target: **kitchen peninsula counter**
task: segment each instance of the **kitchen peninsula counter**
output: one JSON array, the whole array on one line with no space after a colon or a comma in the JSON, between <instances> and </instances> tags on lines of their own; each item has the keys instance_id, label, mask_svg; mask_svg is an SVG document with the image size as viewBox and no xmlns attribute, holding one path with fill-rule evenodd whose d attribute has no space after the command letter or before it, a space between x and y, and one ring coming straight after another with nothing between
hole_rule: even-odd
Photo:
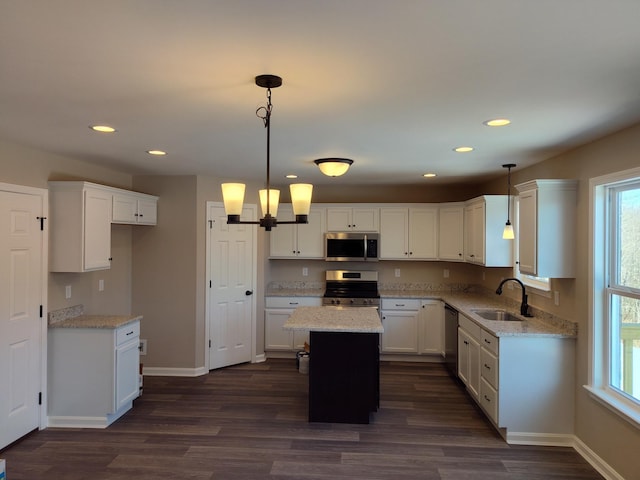
<instances>
[{"instance_id":1,"label":"kitchen peninsula counter","mask_svg":"<svg viewBox=\"0 0 640 480\"><path fill-rule=\"evenodd\" d=\"M309 391L309 422L321 422L366 424L370 422L371 414L378 409L380 396L379 373L379 336L383 329L377 309L369 307L298 307L283 326L287 330L310 330Z\"/></svg>"}]
</instances>

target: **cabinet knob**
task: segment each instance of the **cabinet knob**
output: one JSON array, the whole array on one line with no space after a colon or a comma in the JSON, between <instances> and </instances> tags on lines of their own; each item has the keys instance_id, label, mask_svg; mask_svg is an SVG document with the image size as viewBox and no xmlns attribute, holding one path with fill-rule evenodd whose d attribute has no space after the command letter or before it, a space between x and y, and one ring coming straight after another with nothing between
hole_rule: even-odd
<instances>
[{"instance_id":1,"label":"cabinet knob","mask_svg":"<svg viewBox=\"0 0 640 480\"><path fill-rule=\"evenodd\" d=\"M253 294L253 291L249 290L246 290L245 293L246 296L249 296Z\"/></svg>"}]
</instances>

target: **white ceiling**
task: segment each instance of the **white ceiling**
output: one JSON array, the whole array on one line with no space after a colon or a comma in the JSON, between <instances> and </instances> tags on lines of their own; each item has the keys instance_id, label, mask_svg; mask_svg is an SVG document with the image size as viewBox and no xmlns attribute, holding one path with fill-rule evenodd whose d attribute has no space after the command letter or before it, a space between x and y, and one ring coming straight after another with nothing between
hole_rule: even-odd
<instances>
[{"instance_id":1,"label":"white ceiling","mask_svg":"<svg viewBox=\"0 0 640 480\"><path fill-rule=\"evenodd\" d=\"M205 174L240 180L265 179L266 131L254 111L266 101L265 90L254 85L254 76L268 72L283 77L283 87L273 90L272 145L272 182L283 183L285 173L298 173L299 180L316 184L391 184L473 182L505 174L502 163L516 163L519 169L640 121L640 0L325 0L0 0L0 138L114 167L135 174ZM322 177L312 160L326 155L354 158L354 166L343 178ZM514 123L504 128L488 128L481 122L506 115ZM97 134L86 127L97 123L114 125L119 131L111 135ZM476 147L474 153L458 154L451 149L464 144ZM155 148L168 151L167 157L151 157L144 151ZM437 179L422 179L424 172L437 172Z\"/></svg>"}]
</instances>

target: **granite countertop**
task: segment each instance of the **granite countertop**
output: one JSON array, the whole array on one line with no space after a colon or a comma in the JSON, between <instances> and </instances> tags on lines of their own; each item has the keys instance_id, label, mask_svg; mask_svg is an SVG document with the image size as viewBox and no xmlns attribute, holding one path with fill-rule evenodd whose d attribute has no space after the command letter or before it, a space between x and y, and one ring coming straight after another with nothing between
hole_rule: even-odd
<instances>
[{"instance_id":1,"label":"granite countertop","mask_svg":"<svg viewBox=\"0 0 640 480\"><path fill-rule=\"evenodd\" d=\"M468 285L462 284L390 284L380 283L379 288L380 298L405 298L442 300L456 309L462 314L489 332L498 337L517 336L537 336L567 338L577 338L577 324L532 307L529 309L535 317L527 318L519 316L519 302L504 296L497 296L494 292L484 291L477 291ZM322 296L324 292L324 284L316 282L289 282L271 284L267 291L267 296ZM473 312L474 309L502 309L524 319L520 322L493 321L484 319Z\"/></svg>"},{"instance_id":2,"label":"granite countertop","mask_svg":"<svg viewBox=\"0 0 640 480\"><path fill-rule=\"evenodd\" d=\"M142 320L142 315L84 315L82 305L78 305L49 312L48 317L48 324L49 328L93 328L114 329L132 322Z\"/></svg>"},{"instance_id":3,"label":"granite countertop","mask_svg":"<svg viewBox=\"0 0 640 480\"><path fill-rule=\"evenodd\" d=\"M377 309L369 307L344 307L325 306L321 307L297 307L282 327L287 330L302 330L332 332L371 333L383 333L383 329Z\"/></svg>"}]
</instances>

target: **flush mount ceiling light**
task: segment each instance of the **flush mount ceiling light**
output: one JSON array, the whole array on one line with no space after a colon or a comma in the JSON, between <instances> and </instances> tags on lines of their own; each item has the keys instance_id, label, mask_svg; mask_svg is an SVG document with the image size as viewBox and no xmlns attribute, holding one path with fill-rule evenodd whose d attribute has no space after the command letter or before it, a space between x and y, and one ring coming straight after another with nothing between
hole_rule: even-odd
<instances>
[{"instance_id":1,"label":"flush mount ceiling light","mask_svg":"<svg viewBox=\"0 0 640 480\"><path fill-rule=\"evenodd\" d=\"M256 85L266 89L267 105L260 107L256 110L256 115L263 120L264 125L267 130L267 145L266 188L259 191L259 195L263 214L263 218L258 221L240 221L244 199L245 184L237 183L225 183L221 185L224 204L228 224L257 224L269 231L279 224L307 224L313 186L309 184L290 184L291 200L296 220L278 222L276 217L279 199L279 190L270 188L270 120L272 111L271 94L271 89L282 86L282 78L274 75L260 75L254 78Z\"/></svg>"},{"instance_id":2,"label":"flush mount ceiling light","mask_svg":"<svg viewBox=\"0 0 640 480\"><path fill-rule=\"evenodd\" d=\"M106 125L91 125L93 126L88 127L97 132L104 133L112 133L116 132L116 129L110 126Z\"/></svg>"},{"instance_id":3,"label":"flush mount ceiling light","mask_svg":"<svg viewBox=\"0 0 640 480\"><path fill-rule=\"evenodd\" d=\"M462 146L454 148L454 151L460 153L465 153L473 151L474 149L473 147L465 146Z\"/></svg>"},{"instance_id":4,"label":"flush mount ceiling light","mask_svg":"<svg viewBox=\"0 0 640 480\"><path fill-rule=\"evenodd\" d=\"M483 121L484 125L491 127L500 127L505 126L510 124L512 122L508 119L504 118L497 118L495 119L491 119L484 122Z\"/></svg>"},{"instance_id":5,"label":"flush mount ceiling light","mask_svg":"<svg viewBox=\"0 0 640 480\"><path fill-rule=\"evenodd\" d=\"M507 220L503 232L502 238L511 240L514 239L514 232L513 227L510 221L510 205L511 201L510 199L511 177L511 169L517 165L515 164L505 164L501 166L508 169L508 211Z\"/></svg>"},{"instance_id":6,"label":"flush mount ceiling light","mask_svg":"<svg viewBox=\"0 0 640 480\"><path fill-rule=\"evenodd\" d=\"M344 158L323 158L314 160L314 162L319 168L322 173L327 176L335 177L340 176L346 173L351 165L353 164L353 160Z\"/></svg>"}]
</instances>

